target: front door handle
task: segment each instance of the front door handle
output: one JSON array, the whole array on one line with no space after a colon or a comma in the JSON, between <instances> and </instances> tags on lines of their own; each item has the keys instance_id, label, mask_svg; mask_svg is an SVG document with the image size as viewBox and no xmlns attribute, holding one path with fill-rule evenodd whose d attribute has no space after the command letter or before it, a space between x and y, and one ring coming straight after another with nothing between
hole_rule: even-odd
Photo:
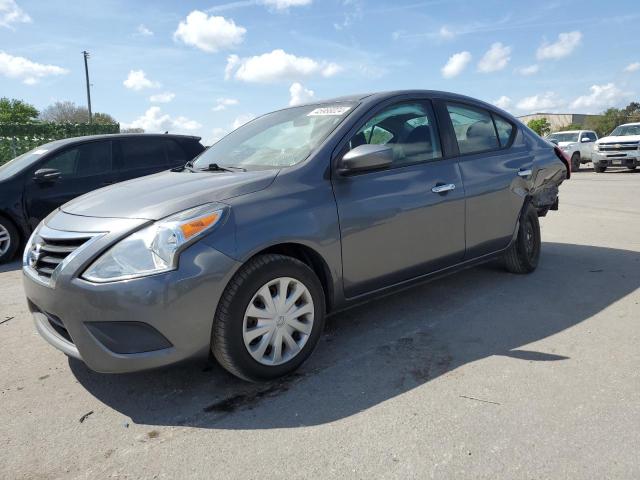
<instances>
[{"instance_id":1,"label":"front door handle","mask_svg":"<svg viewBox=\"0 0 640 480\"><path fill-rule=\"evenodd\" d=\"M445 193L447 192L455 189L455 184L445 184L441 185L437 185L430 190L434 193Z\"/></svg>"},{"instance_id":2,"label":"front door handle","mask_svg":"<svg viewBox=\"0 0 640 480\"><path fill-rule=\"evenodd\" d=\"M522 169L518 171L518 176L523 177L527 177L531 176L532 172L532 170L530 169Z\"/></svg>"}]
</instances>

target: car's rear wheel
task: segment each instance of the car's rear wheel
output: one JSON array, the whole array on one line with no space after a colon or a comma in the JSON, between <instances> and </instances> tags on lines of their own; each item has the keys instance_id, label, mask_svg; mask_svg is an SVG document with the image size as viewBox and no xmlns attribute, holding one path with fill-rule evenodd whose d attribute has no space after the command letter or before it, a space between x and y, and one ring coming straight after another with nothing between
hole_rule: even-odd
<instances>
[{"instance_id":1,"label":"car's rear wheel","mask_svg":"<svg viewBox=\"0 0 640 480\"><path fill-rule=\"evenodd\" d=\"M215 357L224 368L238 377L252 381L270 380L287 374L295 370L309 357L316 345L323 330L325 312L323 287L313 271L304 263L291 257L273 254L256 256L244 265L233 277L222 296L215 316L212 334L212 350Z\"/></svg>"},{"instance_id":2,"label":"car's rear wheel","mask_svg":"<svg viewBox=\"0 0 640 480\"><path fill-rule=\"evenodd\" d=\"M520 274L533 272L537 267L541 249L541 236L538 216L536 210L531 204L527 204L520 218L517 236L515 240L504 255L504 261L505 267L509 272Z\"/></svg>"},{"instance_id":3,"label":"car's rear wheel","mask_svg":"<svg viewBox=\"0 0 640 480\"><path fill-rule=\"evenodd\" d=\"M594 171L597 173L604 173L606 170L606 166L602 166L594 165Z\"/></svg>"},{"instance_id":4,"label":"car's rear wheel","mask_svg":"<svg viewBox=\"0 0 640 480\"><path fill-rule=\"evenodd\" d=\"M577 151L572 155L571 160L571 168L572 172L579 171L581 166L581 160L580 155Z\"/></svg>"},{"instance_id":5,"label":"car's rear wheel","mask_svg":"<svg viewBox=\"0 0 640 480\"><path fill-rule=\"evenodd\" d=\"M19 247L20 239L18 231L12 222L1 216L0 217L0 263L8 262L10 260L14 257Z\"/></svg>"}]
</instances>

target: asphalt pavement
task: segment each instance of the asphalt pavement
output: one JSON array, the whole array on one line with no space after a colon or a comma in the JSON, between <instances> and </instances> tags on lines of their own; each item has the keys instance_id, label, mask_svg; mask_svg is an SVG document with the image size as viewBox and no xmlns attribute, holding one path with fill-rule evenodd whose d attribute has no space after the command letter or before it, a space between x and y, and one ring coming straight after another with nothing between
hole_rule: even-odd
<instances>
[{"instance_id":1,"label":"asphalt pavement","mask_svg":"<svg viewBox=\"0 0 640 480\"><path fill-rule=\"evenodd\" d=\"M639 479L640 469L640 173L580 171L561 187L560 210L541 219L544 246L538 271L526 276L510 275L494 264L475 268L374 301L330 318L318 349L297 375L273 384L249 384L236 379L214 364L198 361L149 372L121 375L99 375L51 347L37 335L24 299L18 262L0 266L0 478L15 479L187 478L228 479L312 478Z\"/></svg>"}]
</instances>

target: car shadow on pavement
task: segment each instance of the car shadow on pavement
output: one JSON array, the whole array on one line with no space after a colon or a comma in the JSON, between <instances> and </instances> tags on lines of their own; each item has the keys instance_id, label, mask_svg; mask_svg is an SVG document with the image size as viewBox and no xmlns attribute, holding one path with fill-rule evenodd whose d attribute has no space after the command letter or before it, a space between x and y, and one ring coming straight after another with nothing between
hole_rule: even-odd
<instances>
[{"instance_id":1,"label":"car shadow on pavement","mask_svg":"<svg viewBox=\"0 0 640 480\"><path fill-rule=\"evenodd\" d=\"M464 365L495 355L506 356L517 362L561 362L569 360L563 351L543 352L530 345L583 322L640 287L640 252L561 243L544 243L540 266L531 276L506 274L497 264L479 267L397 293L330 317L317 351L299 372L281 381L265 384L251 384L238 380L216 365L193 362L159 370L132 374L106 375L91 372L81 362L69 359L70 367L77 380L100 401L140 424L159 425L182 425L202 428L239 429L292 428L327 423L356 414L409 391L443 375L456 375ZM454 391L451 399L474 393Z\"/></svg>"},{"instance_id":2,"label":"car shadow on pavement","mask_svg":"<svg viewBox=\"0 0 640 480\"><path fill-rule=\"evenodd\" d=\"M0 273L2 273L19 270L20 269L22 265L20 261L16 260L15 261L7 262L9 263L0 264Z\"/></svg>"}]
</instances>

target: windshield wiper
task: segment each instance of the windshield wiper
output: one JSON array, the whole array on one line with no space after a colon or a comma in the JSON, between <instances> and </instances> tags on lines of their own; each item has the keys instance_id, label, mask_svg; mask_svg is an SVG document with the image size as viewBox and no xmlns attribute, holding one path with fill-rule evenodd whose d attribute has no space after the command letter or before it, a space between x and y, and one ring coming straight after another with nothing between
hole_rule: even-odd
<instances>
[{"instance_id":1,"label":"windshield wiper","mask_svg":"<svg viewBox=\"0 0 640 480\"><path fill-rule=\"evenodd\" d=\"M231 166L223 166L219 165L216 163L210 163L206 169L202 169L205 171L224 171L228 172L239 171L246 171L246 169L241 167Z\"/></svg>"}]
</instances>

